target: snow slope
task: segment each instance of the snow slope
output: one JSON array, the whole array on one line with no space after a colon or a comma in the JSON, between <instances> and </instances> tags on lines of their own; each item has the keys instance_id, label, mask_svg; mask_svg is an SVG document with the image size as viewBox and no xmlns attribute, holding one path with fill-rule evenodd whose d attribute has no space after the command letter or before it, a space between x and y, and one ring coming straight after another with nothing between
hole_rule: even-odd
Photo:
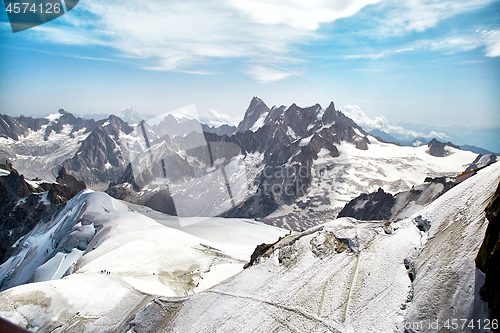
<instances>
[{"instance_id":1,"label":"snow slope","mask_svg":"<svg viewBox=\"0 0 500 333\"><path fill-rule=\"evenodd\" d=\"M483 280L475 268L474 260L485 233L484 209L493 194L500 179L500 166L490 166L471 179L449 191L421 212L421 216L431 222L429 233L417 230L414 217L387 225L382 222L362 222L347 218L339 219L280 241L268 257L228 281L187 300L169 325L175 332L206 332L214 330L248 332L298 331L339 332L404 332L409 326L420 332L438 331L426 326L437 319L441 329L448 318L484 318L486 312L485 303L478 299L477 292ZM341 240L349 245L341 246Z\"/></svg>"},{"instance_id":2,"label":"snow slope","mask_svg":"<svg viewBox=\"0 0 500 333\"><path fill-rule=\"evenodd\" d=\"M477 291L482 282L482 275L475 269L474 259L483 238L486 227L484 208L492 196L500 179L500 165L491 165L449 191L415 216L392 223L376 221L363 222L348 218L338 219L297 234L286 236L263 253L254 265L240 273L202 292L186 297L150 296L132 289L124 274L108 274L92 271L71 275L63 279L19 286L0 293L0 315L35 330L49 331L58 326L60 332L88 331L179 332L434 332L439 330L427 325L438 320L439 329L443 328L447 318L480 319L487 315L486 304L477 297ZM203 230L203 223L213 226L219 222L215 220L192 225L191 232L216 241L216 232ZM98 222L100 212L97 204L91 202L93 219ZM165 224L176 224L161 214L155 216ZM425 233L416 227L425 220L429 228ZM125 235L124 230L115 230L118 235ZM144 213L153 217L157 214L150 211ZM95 197L101 204L103 197ZM110 242L117 237L111 235ZM460 332L472 331L466 328Z\"/></svg>"},{"instance_id":3,"label":"snow slope","mask_svg":"<svg viewBox=\"0 0 500 333\"><path fill-rule=\"evenodd\" d=\"M464 181L463 186L457 186L436 200L424 210L419 213L418 220L427 222L431 226L427 235L426 245L421 252L415 262L414 298L409 308L407 319L409 323L432 322L438 322L441 328L447 320L458 319L479 319L484 318L485 312L484 303L480 300L479 291L484 282L484 274L475 267L475 259L482 243L488 223L484 211L500 181L500 166L495 163L480 171L474 176Z\"/></svg>"},{"instance_id":4,"label":"snow slope","mask_svg":"<svg viewBox=\"0 0 500 333\"><path fill-rule=\"evenodd\" d=\"M161 223L134 210L121 201L112 198L104 193L87 190L81 192L71 200L57 217L48 223L40 223L27 235L16 243L16 253L0 267L0 281L4 290L21 284L58 279L69 274L111 274L119 277L136 289L152 294L175 296L191 294L205 289L241 271L257 244L273 242L285 234L285 230L243 220L208 219L180 219L153 212L145 207L134 206L157 217Z\"/></svg>"}]
</instances>

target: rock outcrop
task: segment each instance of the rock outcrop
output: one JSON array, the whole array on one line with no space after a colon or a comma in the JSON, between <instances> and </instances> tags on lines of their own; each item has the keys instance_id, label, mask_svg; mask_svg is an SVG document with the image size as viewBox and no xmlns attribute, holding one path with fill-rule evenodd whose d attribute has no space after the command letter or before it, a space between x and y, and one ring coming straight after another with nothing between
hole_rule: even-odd
<instances>
[{"instance_id":1,"label":"rock outcrop","mask_svg":"<svg viewBox=\"0 0 500 333\"><path fill-rule=\"evenodd\" d=\"M500 286L498 282L500 279L500 183L493 198L485 210L488 224L483 242L476 258L476 265L480 270L486 274L485 282L480 291L481 297L487 302L492 311L491 318L500 319Z\"/></svg>"},{"instance_id":2,"label":"rock outcrop","mask_svg":"<svg viewBox=\"0 0 500 333\"><path fill-rule=\"evenodd\" d=\"M428 153L433 156L438 157L443 157L448 156L449 152L445 150L445 147L451 147L456 149L460 149L460 147L455 145L450 142L444 143L439 141L434 138L426 145L429 147Z\"/></svg>"},{"instance_id":3,"label":"rock outcrop","mask_svg":"<svg viewBox=\"0 0 500 333\"><path fill-rule=\"evenodd\" d=\"M65 203L82 190L86 188L84 183L67 174L62 167L56 183L49 183L38 181L32 183L37 184L32 186L25 180L24 176L18 173L8 161L4 164L0 164L0 168L10 172L8 175L0 176L0 196L2 199L0 202L0 263L3 263L10 255L11 246L22 236L29 232L38 222L47 220L62 208L60 205Z\"/></svg>"}]
</instances>

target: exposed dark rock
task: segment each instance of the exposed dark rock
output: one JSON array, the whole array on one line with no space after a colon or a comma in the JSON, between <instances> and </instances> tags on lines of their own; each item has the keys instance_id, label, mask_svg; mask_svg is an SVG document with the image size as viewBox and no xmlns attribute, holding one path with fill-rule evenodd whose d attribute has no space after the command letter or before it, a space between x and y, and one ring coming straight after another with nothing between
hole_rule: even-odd
<instances>
[{"instance_id":1,"label":"exposed dark rock","mask_svg":"<svg viewBox=\"0 0 500 333\"><path fill-rule=\"evenodd\" d=\"M445 149L446 146L452 147L458 149L460 149L460 147L455 145L450 142L444 143L439 141L434 138L426 145L429 147L428 153L433 156L438 157L444 157L448 155L448 153Z\"/></svg>"},{"instance_id":2,"label":"exposed dark rock","mask_svg":"<svg viewBox=\"0 0 500 333\"><path fill-rule=\"evenodd\" d=\"M500 183L495 194L491 201L485 210L488 224L483 242L476 258L476 265L480 270L486 274L485 282L480 291L481 298L486 301L491 309L491 319L500 319L500 284L497 282L500 281Z\"/></svg>"},{"instance_id":3,"label":"exposed dark rock","mask_svg":"<svg viewBox=\"0 0 500 333\"><path fill-rule=\"evenodd\" d=\"M427 232L430 228L432 224L431 221L425 219L420 215L418 215L414 220L415 224L419 230L423 232Z\"/></svg>"},{"instance_id":4,"label":"exposed dark rock","mask_svg":"<svg viewBox=\"0 0 500 333\"><path fill-rule=\"evenodd\" d=\"M0 115L0 137L9 138L13 139L17 141L21 135L22 136L27 135L30 129L35 131L40 129L42 125L47 124L48 120L44 118L34 118L21 116L19 117L13 117L6 115Z\"/></svg>"},{"instance_id":5,"label":"exposed dark rock","mask_svg":"<svg viewBox=\"0 0 500 333\"><path fill-rule=\"evenodd\" d=\"M379 188L379 190L370 194L362 194L348 203L339 214L338 217L352 217L361 220L386 220L390 218L392 214L392 208L396 200L394 196L389 193L384 192L383 188Z\"/></svg>"},{"instance_id":6,"label":"exposed dark rock","mask_svg":"<svg viewBox=\"0 0 500 333\"><path fill-rule=\"evenodd\" d=\"M380 189L376 192L369 194L362 194L345 205L338 217L348 216L356 218L360 220L387 220L392 221L399 218L403 218L407 217L406 208L411 207L410 211L414 213L415 205L423 207L430 203L453 187L455 183L453 178L445 177L427 177L422 185L413 187L412 190L400 192L393 196Z\"/></svg>"},{"instance_id":7,"label":"exposed dark rock","mask_svg":"<svg viewBox=\"0 0 500 333\"><path fill-rule=\"evenodd\" d=\"M123 155L120 148L105 130L99 124L82 143L76 154L71 158L63 162L65 169L76 175L86 183L91 184L95 184L101 182L106 182L110 180L117 179L125 168Z\"/></svg>"},{"instance_id":8,"label":"exposed dark rock","mask_svg":"<svg viewBox=\"0 0 500 333\"><path fill-rule=\"evenodd\" d=\"M244 265L244 269L245 269L255 264L260 257L269 250L272 249L274 244L267 244L263 243L261 244L256 246L255 250L254 251L251 256L250 261L246 264Z\"/></svg>"},{"instance_id":9,"label":"exposed dark rock","mask_svg":"<svg viewBox=\"0 0 500 333\"><path fill-rule=\"evenodd\" d=\"M336 118L336 112L334 102L332 101L325 111L322 117L322 122L325 124L330 124L334 122Z\"/></svg>"},{"instance_id":10,"label":"exposed dark rock","mask_svg":"<svg viewBox=\"0 0 500 333\"><path fill-rule=\"evenodd\" d=\"M368 150L368 144L370 143L367 137L363 137L357 141L356 142L356 148L362 150Z\"/></svg>"},{"instance_id":11,"label":"exposed dark rock","mask_svg":"<svg viewBox=\"0 0 500 333\"><path fill-rule=\"evenodd\" d=\"M77 180L74 176L67 174L66 169L62 167L56 179L56 182L62 185L66 188L65 190L67 193L67 200L68 200L84 189L86 188L85 183L82 181Z\"/></svg>"},{"instance_id":12,"label":"exposed dark rock","mask_svg":"<svg viewBox=\"0 0 500 333\"><path fill-rule=\"evenodd\" d=\"M11 163L7 160L6 160L5 164L0 164L0 168L5 170L8 171L12 172L13 170L16 174L17 172L18 171L14 169Z\"/></svg>"}]
</instances>

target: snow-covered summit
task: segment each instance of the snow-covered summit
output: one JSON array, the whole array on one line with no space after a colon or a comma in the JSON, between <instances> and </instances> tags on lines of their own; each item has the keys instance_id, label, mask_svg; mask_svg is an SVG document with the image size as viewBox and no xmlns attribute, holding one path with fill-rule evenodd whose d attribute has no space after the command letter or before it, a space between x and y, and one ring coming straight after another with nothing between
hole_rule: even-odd
<instances>
[{"instance_id":1,"label":"snow-covered summit","mask_svg":"<svg viewBox=\"0 0 500 333\"><path fill-rule=\"evenodd\" d=\"M126 122L130 124L138 123L142 120L146 120L147 119L143 116L137 111L131 107L129 107L122 110L118 113L116 115Z\"/></svg>"}]
</instances>

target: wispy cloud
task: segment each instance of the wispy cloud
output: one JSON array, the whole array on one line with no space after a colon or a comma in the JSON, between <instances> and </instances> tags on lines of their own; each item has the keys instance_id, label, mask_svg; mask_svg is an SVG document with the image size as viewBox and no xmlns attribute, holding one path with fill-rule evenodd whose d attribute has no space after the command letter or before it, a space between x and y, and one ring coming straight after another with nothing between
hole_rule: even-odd
<instances>
[{"instance_id":1,"label":"wispy cloud","mask_svg":"<svg viewBox=\"0 0 500 333\"><path fill-rule=\"evenodd\" d=\"M294 74L289 71L285 71L265 66L255 65L243 72L261 83L265 84L276 81L282 80Z\"/></svg>"},{"instance_id":2,"label":"wispy cloud","mask_svg":"<svg viewBox=\"0 0 500 333\"><path fill-rule=\"evenodd\" d=\"M247 16L254 22L269 25L285 25L302 30L317 30L321 23L328 23L338 19L352 16L367 5L379 3L382 0L311 0L307 1L287 0L228 0L230 4L241 11L243 15Z\"/></svg>"},{"instance_id":3,"label":"wispy cloud","mask_svg":"<svg viewBox=\"0 0 500 333\"><path fill-rule=\"evenodd\" d=\"M449 54L468 51L482 47L485 48L485 56L490 57L495 57L500 56L500 30L478 30L473 34L459 35L430 40L428 39L416 41L398 48L396 48L377 53L364 53L348 55L344 56L344 59L367 59L376 60L380 58L411 52L424 51L443 52Z\"/></svg>"},{"instance_id":4,"label":"wispy cloud","mask_svg":"<svg viewBox=\"0 0 500 333\"><path fill-rule=\"evenodd\" d=\"M441 21L448 18L464 13L479 9L497 0L446 0L442 1L430 0L408 0L404 1L396 0L387 0L383 2L388 9L388 15L381 20L381 27L376 31L385 35L402 35L413 31L420 32L436 26Z\"/></svg>"},{"instance_id":5,"label":"wispy cloud","mask_svg":"<svg viewBox=\"0 0 500 333\"><path fill-rule=\"evenodd\" d=\"M374 129L378 129L390 134L398 134L406 140L412 140L418 137L429 138L434 138L445 139L449 137L447 134L441 132L431 131L428 133L417 132L413 130L408 130L400 126L395 125L382 116L378 116L374 118L370 118L363 112L359 106L355 105L346 105L342 111L346 115L366 130L370 131Z\"/></svg>"},{"instance_id":6,"label":"wispy cloud","mask_svg":"<svg viewBox=\"0 0 500 333\"><path fill-rule=\"evenodd\" d=\"M488 31L484 30L480 32L483 37L485 45L486 45L486 56L491 57L496 57L500 56L500 30L494 30Z\"/></svg>"}]
</instances>

